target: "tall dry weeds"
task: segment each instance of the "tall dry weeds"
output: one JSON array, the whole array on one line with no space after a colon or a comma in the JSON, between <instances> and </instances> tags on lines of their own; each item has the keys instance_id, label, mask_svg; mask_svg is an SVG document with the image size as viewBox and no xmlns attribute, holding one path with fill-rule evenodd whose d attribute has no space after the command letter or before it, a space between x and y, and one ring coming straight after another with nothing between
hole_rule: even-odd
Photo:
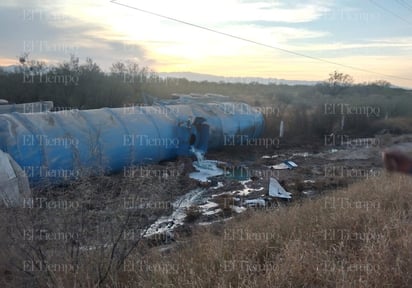
<instances>
[{"instance_id":1,"label":"tall dry weeds","mask_svg":"<svg viewBox=\"0 0 412 288\"><path fill-rule=\"evenodd\" d=\"M2 269L3 284L20 278L16 283L37 287L55 286L60 287L412 287L412 212L412 177L396 175L383 175L319 197L289 206L256 211L248 211L226 222L196 228L191 238L165 253L157 247L149 249L143 246L133 250L117 269L112 269L102 283L96 282L101 269L106 267L109 255L98 250L81 252L81 257L70 258L70 253L62 253L67 261L76 259L80 268L77 273L55 273L51 276L43 273L41 278L26 273L18 274L17 269ZM2 267L9 267L12 260L21 257L17 250L8 251L2 246ZM34 253L38 250L28 250Z\"/></svg>"},{"instance_id":2,"label":"tall dry weeds","mask_svg":"<svg viewBox=\"0 0 412 288\"><path fill-rule=\"evenodd\" d=\"M144 287L412 287L412 210L412 178L406 176L386 175L378 179L371 179L354 185L349 188L328 194L315 200L309 200L301 205L256 212L248 212L240 217L223 225L197 229L194 237L183 248L165 256L154 251L144 259L136 261L145 265L128 266L128 277L133 278Z\"/></svg>"}]
</instances>

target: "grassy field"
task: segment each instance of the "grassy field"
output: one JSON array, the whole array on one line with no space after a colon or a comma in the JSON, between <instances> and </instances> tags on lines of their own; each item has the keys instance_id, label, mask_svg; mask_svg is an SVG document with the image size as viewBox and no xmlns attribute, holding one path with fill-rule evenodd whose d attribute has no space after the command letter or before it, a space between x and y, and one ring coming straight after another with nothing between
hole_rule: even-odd
<instances>
[{"instance_id":1,"label":"grassy field","mask_svg":"<svg viewBox=\"0 0 412 288\"><path fill-rule=\"evenodd\" d=\"M183 195L198 185L192 181L188 181L186 168L191 165L191 159L186 159L186 166L184 161L155 166L150 169L126 168L122 175L97 177L59 187L50 187L33 193L40 201L35 208L11 209L0 208L0 287L268 287L412 287L412 177L397 175L374 177L337 191L324 193L312 199L296 199L286 207L276 207L247 211L227 221L206 226L185 226L173 236L177 241L168 246L158 246L170 238L164 234L142 242L141 234L149 224L165 213L171 213L171 204L176 196ZM383 148L390 144L391 135L412 133L411 91L365 84L348 87L337 95L331 95L320 86L300 86L195 82L179 79L164 81L155 77L152 82L125 84L122 77L89 72L82 76L78 87L54 86L43 87L32 85L29 93L20 93L21 74L0 74L0 84L14 87L9 94L0 97L15 102L53 100L57 108L75 108L120 107L126 104L142 102L142 91L164 98L172 92L187 93L191 92L204 93L212 91L231 96L233 101L243 101L259 107L265 118L265 139L279 140L281 147L301 146L319 150L328 146L325 139L332 134L345 139L376 137ZM214 153L214 157L240 163L248 158L277 154L279 146L264 150L242 147ZM278 137L281 120L285 125L285 135L280 142ZM381 164L371 163L371 168L381 168ZM331 180L325 178L325 182L317 181L318 186ZM41 100L37 91L43 91ZM346 178L338 181L346 183Z\"/></svg>"},{"instance_id":2,"label":"grassy field","mask_svg":"<svg viewBox=\"0 0 412 288\"><path fill-rule=\"evenodd\" d=\"M249 212L226 223L198 228L191 239L180 247L168 253L162 253L155 249L143 257L135 255L125 262L123 269L119 276L123 286L117 287L412 287L412 215L411 211L412 199L412 178L407 176L387 175L378 179L370 179L341 190L282 209Z\"/></svg>"},{"instance_id":3,"label":"grassy field","mask_svg":"<svg viewBox=\"0 0 412 288\"><path fill-rule=\"evenodd\" d=\"M158 177L151 179L144 177L119 178L117 183L113 177L103 176L92 183L82 181L74 186L52 191L54 196L43 199L57 199L44 208L2 209L0 265L0 287L412 287L412 212L412 177L395 174L383 174L351 185L346 188L321 194L315 198L297 200L286 206L273 206L244 212L229 220L205 226L195 226L186 230L175 231L175 242L166 246L157 246L165 239L142 241L138 233L143 230L153 207L146 206L141 209L129 209L131 204L138 205L142 198L149 203L169 203L165 200L159 202L163 191L166 200L173 186L176 192L191 188L181 177L166 182ZM130 197L136 193L141 197L131 202ZM180 163L175 163L167 169L177 168ZM158 209L168 209L169 205L164 205ZM66 191L79 191L77 195Z\"/></svg>"}]
</instances>

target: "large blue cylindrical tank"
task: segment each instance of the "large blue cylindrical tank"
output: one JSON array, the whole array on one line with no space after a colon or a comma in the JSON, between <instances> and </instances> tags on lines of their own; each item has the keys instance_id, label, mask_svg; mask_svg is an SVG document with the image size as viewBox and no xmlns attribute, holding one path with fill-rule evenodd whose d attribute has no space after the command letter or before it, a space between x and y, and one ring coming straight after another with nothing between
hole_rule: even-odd
<instances>
[{"instance_id":1,"label":"large blue cylindrical tank","mask_svg":"<svg viewBox=\"0 0 412 288\"><path fill-rule=\"evenodd\" d=\"M44 179L58 181L80 176L87 173L103 172L107 173L119 171L129 165L137 165L172 159L180 155L190 155L190 146L205 151L209 148L217 148L227 145L239 145L239 139L259 137L263 133L264 119L262 114L247 104L226 102L227 103L194 103L187 105L134 106L121 108L107 108L92 110L74 110L54 112L20 114L22 113L0 114L0 149L10 154L13 158L26 172L32 184Z\"/></svg>"}]
</instances>

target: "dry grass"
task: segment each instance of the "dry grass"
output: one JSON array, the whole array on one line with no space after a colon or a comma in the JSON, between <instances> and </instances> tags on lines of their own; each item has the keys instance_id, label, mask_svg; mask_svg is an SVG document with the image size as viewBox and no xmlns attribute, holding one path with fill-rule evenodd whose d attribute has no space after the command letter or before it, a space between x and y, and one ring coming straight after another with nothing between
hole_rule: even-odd
<instances>
[{"instance_id":1,"label":"dry grass","mask_svg":"<svg viewBox=\"0 0 412 288\"><path fill-rule=\"evenodd\" d=\"M342 190L303 204L269 211L249 212L234 220L223 225L197 229L189 244L185 244L182 248L166 255L153 251L143 259L138 260L139 265L125 267L127 272L124 276L144 287L412 287L412 259L411 255L412 247L412 178L406 176L386 175L380 179L373 179L353 185L347 190Z\"/></svg>"},{"instance_id":2,"label":"dry grass","mask_svg":"<svg viewBox=\"0 0 412 288\"><path fill-rule=\"evenodd\" d=\"M387 129L389 131L393 134L407 134L412 132L412 119L409 117L390 117L392 118L380 120L375 123L374 122L374 126L381 130L383 129Z\"/></svg>"},{"instance_id":3,"label":"dry grass","mask_svg":"<svg viewBox=\"0 0 412 288\"><path fill-rule=\"evenodd\" d=\"M113 283L119 283L118 276L122 264L129 256L131 251L135 249L143 253L154 243L163 243L168 234L163 233L142 241L141 235L158 217L172 213L171 202L180 195L186 193L198 185L181 174L182 170L181 162L177 162L141 167L131 167L125 173L108 176L101 175L80 179L58 187L47 185L33 189L33 197L25 199L23 207L15 208L0 207L0 280L0 287L102 287L108 283L111 288Z\"/></svg>"},{"instance_id":4,"label":"dry grass","mask_svg":"<svg viewBox=\"0 0 412 288\"><path fill-rule=\"evenodd\" d=\"M60 283L60 287L278 287L412 287L412 259L411 255L412 247L412 177L396 175L385 175L379 179L374 178L351 186L347 189L329 193L314 200L309 200L286 207L273 208L261 211L248 211L223 224L197 227L189 241L179 243L167 252L160 252L158 247L150 249L141 245L133 251L119 269L111 271L105 282L96 286L95 277L96 269L106 262L108 257L99 259L99 251L82 252L78 260L79 269L75 276L68 273L55 273L55 283ZM4 281L8 282L7 277L19 277L7 270L2 270ZM36 284L30 287L46 287L38 278ZM31 275L25 275L21 283L29 283ZM3 265L11 262L3 258Z\"/></svg>"}]
</instances>

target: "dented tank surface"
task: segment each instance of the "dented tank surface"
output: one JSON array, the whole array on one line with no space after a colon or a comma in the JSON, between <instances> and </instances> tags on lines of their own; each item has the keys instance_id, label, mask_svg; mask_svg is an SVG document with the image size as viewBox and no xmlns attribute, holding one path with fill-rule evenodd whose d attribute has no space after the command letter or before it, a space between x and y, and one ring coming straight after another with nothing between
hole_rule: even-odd
<instances>
[{"instance_id":1,"label":"dented tank surface","mask_svg":"<svg viewBox=\"0 0 412 288\"><path fill-rule=\"evenodd\" d=\"M126 166L153 163L173 159L180 155L191 155L191 147L203 151L220 147L236 145L249 139L258 137L263 133L264 121L263 114L245 103L226 102L222 103L198 103L171 105L137 106L118 108L105 108L93 110L70 110L66 111L24 114L20 113L4 114L0 115L0 149L11 155L27 174L32 184L46 180L58 182L91 173L103 172L108 173L120 171Z\"/></svg>"}]
</instances>

